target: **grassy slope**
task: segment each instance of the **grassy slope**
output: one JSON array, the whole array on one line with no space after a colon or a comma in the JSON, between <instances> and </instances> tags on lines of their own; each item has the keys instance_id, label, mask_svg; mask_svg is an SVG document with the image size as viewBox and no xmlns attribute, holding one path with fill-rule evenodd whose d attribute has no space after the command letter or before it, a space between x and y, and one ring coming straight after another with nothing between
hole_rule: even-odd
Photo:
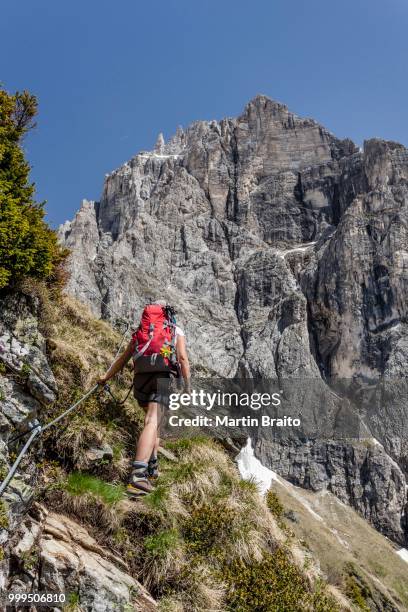
<instances>
[{"instance_id":1,"label":"grassy slope","mask_svg":"<svg viewBox=\"0 0 408 612\"><path fill-rule=\"evenodd\" d=\"M119 407L104 396L89 399L61 430L51 431L45 441L44 480L44 498L49 505L67 512L88 525L101 543L116 551L159 601L162 610L283 610L287 611L340 609L322 581L310 556L306 554L295 537L279 526L279 522L258 494L254 484L242 481L233 462L221 448L208 440L181 441L172 445L178 461L162 460L162 474L155 492L142 501L134 503L125 500L123 483L136 436L140 429L142 414L134 400L130 398L124 407ZM104 370L114 355L121 336L107 324L94 319L85 307L66 297L62 304L52 304L43 295L45 324L50 360L60 388L58 404L48 409L50 417L59 413L91 385L97 374ZM114 451L113 462L89 463L87 448L104 443L110 444ZM115 383L115 394L123 395L132 377L129 369Z\"/></svg>"},{"instance_id":2,"label":"grassy slope","mask_svg":"<svg viewBox=\"0 0 408 612\"><path fill-rule=\"evenodd\" d=\"M319 559L322 569L331 583L341 585L353 599L353 583L366 583L364 598L366 607L370 605L370 600L377 601L380 609L385 609L385 600L393 602L395 607L402 610L408 610L408 564L400 559L393 544L373 528L352 509L342 503L334 496L328 492L317 494L293 486L283 481L275 482L273 488L284 506L286 514L292 511L296 521L288 521L296 536L305 542L315 556Z\"/></svg>"},{"instance_id":3,"label":"grassy slope","mask_svg":"<svg viewBox=\"0 0 408 612\"><path fill-rule=\"evenodd\" d=\"M61 412L76 400L95 383L97 377L105 371L112 361L122 338L123 330L117 331L105 322L94 318L86 307L67 296L59 305L49 304L47 312L48 330L48 338L47 343L50 361L59 386L58 402L48 412L50 418ZM90 466L86 454L87 448L105 443L110 444L114 454L114 465L101 466L101 473L109 477L121 477L127 469L127 456L133 448L135 438L142 424L143 415L131 395L123 407L118 408L106 393L102 392L94 395L79 407L69 418L69 427L49 431L49 447L53 449L70 469L86 469ZM110 384L113 392L119 399L125 396L132 380L131 366L129 366ZM129 334L125 339L125 345L129 338Z\"/></svg>"}]
</instances>

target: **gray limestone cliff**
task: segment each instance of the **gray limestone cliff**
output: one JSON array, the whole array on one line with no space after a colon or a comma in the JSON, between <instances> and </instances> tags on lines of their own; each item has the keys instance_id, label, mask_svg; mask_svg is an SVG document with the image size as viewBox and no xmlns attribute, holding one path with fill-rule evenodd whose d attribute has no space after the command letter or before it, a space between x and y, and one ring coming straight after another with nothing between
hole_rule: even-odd
<instances>
[{"instance_id":1,"label":"gray limestone cliff","mask_svg":"<svg viewBox=\"0 0 408 612\"><path fill-rule=\"evenodd\" d=\"M350 140L340 140L316 122L296 116L283 105L258 95L238 118L219 121L200 121L177 133L167 144L161 134L153 152L142 152L106 177L100 202L85 201L73 221L60 226L60 240L71 249L69 292L90 305L98 316L136 321L145 301L162 296L175 306L187 335L191 358L196 368L225 377L260 377L280 380L310 378L319 380L328 389L330 379L344 379L361 387L384 376L398 384L408 375L408 151L400 144L373 139L366 142L361 152ZM327 488L356 508L381 531L399 543L408 543L406 486L408 473L406 415L403 391L391 401L391 409L382 415L379 401L373 411L365 400L356 408L369 444L359 441L277 441L260 432L254 447L259 458L294 483L317 490Z\"/></svg>"}]
</instances>

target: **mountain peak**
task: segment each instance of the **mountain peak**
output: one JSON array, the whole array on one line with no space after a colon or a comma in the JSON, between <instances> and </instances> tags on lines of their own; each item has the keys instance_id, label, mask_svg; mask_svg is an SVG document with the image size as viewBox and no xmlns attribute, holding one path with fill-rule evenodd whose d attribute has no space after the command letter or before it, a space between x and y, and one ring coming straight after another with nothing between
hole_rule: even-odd
<instances>
[{"instance_id":1,"label":"mountain peak","mask_svg":"<svg viewBox=\"0 0 408 612\"><path fill-rule=\"evenodd\" d=\"M252 105L253 106L266 106L273 107L284 110L288 110L287 105L272 98L264 94L257 94L248 102L246 106Z\"/></svg>"}]
</instances>

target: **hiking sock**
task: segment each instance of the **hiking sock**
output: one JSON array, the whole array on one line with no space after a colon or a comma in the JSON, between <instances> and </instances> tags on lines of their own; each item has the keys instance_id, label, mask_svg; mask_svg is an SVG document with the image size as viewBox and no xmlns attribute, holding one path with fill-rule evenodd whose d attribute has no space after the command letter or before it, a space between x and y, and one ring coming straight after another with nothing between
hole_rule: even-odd
<instances>
[{"instance_id":1,"label":"hiking sock","mask_svg":"<svg viewBox=\"0 0 408 612\"><path fill-rule=\"evenodd\" d=\"M157 455L154 451L149 459L147 471L148 477L149 478L154 479L158 478L159 473L158 470L158 460Z\"/></svg>"},{"instance_id":2,"label":"hiking sock","mask_svg":"<svg viewBox=\"0 0 408 612\"><path fill-rule=\"evenodd\" d=\"M147 477L148 464L144 462L138 461L134 461L132 464L132 470L129 479L127 489L128 494L136 494L147 493L151 491L152 489Z\"/></svg>"}]
</instances>

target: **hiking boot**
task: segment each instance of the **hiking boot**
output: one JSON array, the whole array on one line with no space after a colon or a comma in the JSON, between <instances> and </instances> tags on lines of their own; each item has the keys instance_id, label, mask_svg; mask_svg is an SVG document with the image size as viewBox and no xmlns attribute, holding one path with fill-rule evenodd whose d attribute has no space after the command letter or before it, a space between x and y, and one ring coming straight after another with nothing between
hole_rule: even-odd
<instances>
[{"instance_id":1,"label":"hiking boot","mask_svg":"<svg viewBox=\"0 0 408 612\"><path fill-rule=\"evenodd\" d=\"M157 457L154 457L149 459L147 471L147 476L149 480L155 480L157 479L159 475L158 466L158 461Z\"/></svg>"},{"instance_id":2,"label":"hiking boot","mask_svg":"<svg viewBox=\"0 0 408 612\"><path fill-rule=\"evenodd\" d=\"M148 479L147 475L148 464L138 461L134 461L132 465L132 472L131 472L126 490L127 495L130 497L139 497L147 494L151 492L153 488Z\"/></svg>"}]
</instances>

